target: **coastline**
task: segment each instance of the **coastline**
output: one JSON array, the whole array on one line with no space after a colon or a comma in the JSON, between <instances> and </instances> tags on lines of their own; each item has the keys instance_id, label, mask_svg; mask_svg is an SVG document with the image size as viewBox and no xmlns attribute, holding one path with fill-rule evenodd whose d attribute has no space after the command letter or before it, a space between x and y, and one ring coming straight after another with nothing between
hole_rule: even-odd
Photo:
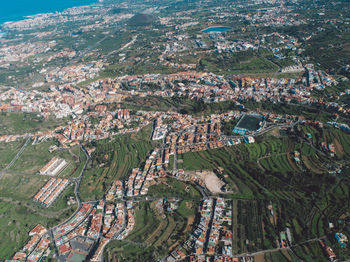
<instances>
[{"instance_id":1,"label":"coastline","mask_svg":"<svg viewBox=\"0 0 350 262\"><path fill-rule=\"evenodd\" d=\"M72 5L66 5L68 4L63 5L60 7L56 6L51 8L52 7L47 7L46 10L39 11L30 11L26 14L22 13L15 14L10 17L9 16L2 19L0 19L0 34L5 32L2 29L3 26L7 26L5 25L8 24L20 21L27 19L34 18L37 16L39 16L47 14L53 14L57 12L62 12L67 9L75 7L87 6L103 2L104 1L98 0L87 0L83 1L78 1L78 3L73 3L72 1ZM1 13L0 16L1 18Z\"/></svg>"}]
</instances>

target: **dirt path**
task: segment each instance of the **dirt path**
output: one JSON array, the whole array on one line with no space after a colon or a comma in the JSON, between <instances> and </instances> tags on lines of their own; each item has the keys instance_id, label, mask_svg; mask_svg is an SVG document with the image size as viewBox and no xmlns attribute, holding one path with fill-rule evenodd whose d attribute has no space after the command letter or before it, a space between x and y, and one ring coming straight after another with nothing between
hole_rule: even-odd
<instances>
[{"instance_id":1,"label":"dirt path","mask_svg":"<svg viewBox=\"0 0 350 262\"><path fill-rule=\"evenodd\" d=\"M294 162L291 158L290 154L288 152L287 157L288 162L293 169L298 172L301 170L296 166Z\"/></svg>"},{"instance_id":2,"label":"dirt path","mask_svg":"<svg viewBox=\"0 0 350 262\"><path fill-rule=\"evenodd\" d=\"M266 155L261 157L257 159L257 164L261 170L262 169L264 172L265 170L265 168L261 165L260 160L268 158L275 156L286 155L286 153L288 157L289 153L287 152L282 152L284 153L280 153L271 155Z\"/></svg>"},{"instance_id":3,"label":"dirt path","mask_svg":"<svg viewBox=\"0 0 350 262\"><path fill-rule=\"evenodd\" d=\"M338 140L336 139L335 138L334 143L336 151L336 154L340 157L342 157L344 155L344 151L342 146Z\"/></svg>"},{"instance_id":4,"label":"dirt path","mask_svg":"<svg viewBox=\"0 0 350 262\"><path fill-rule=\"evenodd\" d=\"M195 215L191 215L193 216L188 217L187 222L187 224L184 230L184 232L185 232L189 231L192 227L195 220Z\"/></svg>"}]
</instances>

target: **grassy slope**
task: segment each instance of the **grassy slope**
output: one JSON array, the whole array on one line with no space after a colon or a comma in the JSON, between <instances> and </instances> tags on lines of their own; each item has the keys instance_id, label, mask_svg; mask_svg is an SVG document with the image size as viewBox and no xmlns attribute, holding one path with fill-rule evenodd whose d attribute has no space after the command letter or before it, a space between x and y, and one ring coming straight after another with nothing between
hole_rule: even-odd
<instances>
[{"instance_id":1,"label":"grassy slope","mask_svg":"<svg viewBox=\"0 0 350 262\"><path fill-rule=\"evenodd\" d=\"M51 130L65 123L65 120L61 119L50 118L45 120L41 117L37 117L36 114L30 113L0 113L0 135L9 134L14 135L12 134L34 133L38 131L44 131Z\"/></svg>"}]
</instances>

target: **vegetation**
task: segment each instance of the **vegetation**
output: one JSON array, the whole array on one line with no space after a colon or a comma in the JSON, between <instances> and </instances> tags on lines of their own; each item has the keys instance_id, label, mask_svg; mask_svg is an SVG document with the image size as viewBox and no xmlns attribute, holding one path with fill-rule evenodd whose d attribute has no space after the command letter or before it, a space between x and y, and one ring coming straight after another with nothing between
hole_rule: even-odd
<instances>
[{"instance_id":1,"label":"vegetation","mask_svg":"<svg viewBox=\"0 0 350 262\"><path fill-rule=\"evenodd\" d=\"M49 154L49 147L55 144L51 139L50 141L43 142L36 144L29 143L23 152L20 157L9 170L10 173L21 174L38 174L40 169L46 164L55 156L60 157L64 159L68 162L74 167L75 163L78 159L72 154L67 150L61 151L57 151ZM68 170L62 172L67 172L69 169Z\"/></svg>"},{"instance_id":2,"label":"vegetation","mask_svg":"<svg viewBox=\"0 0 350 262\"><path fill-rule=\"evenodd\" d=\"M96 150L93 155L91 161L90 161L83 178L80 193L83 200L94 200L101 199L106 191L114 180L126 178L133 168L141 167L153 147L149 140L153 126L148 126L140 132L136 134L131 134L116 137L112 140L104 140L93 142L92 146L96 146Z\"/></svg>"},{"instance_id":3,"label":"vegetation","mask_svg":"<svg viewBox=\"0 0 350 262\"><path fill-rule=\"evenodd\" d=\"M121 259L121 261L139 261L140 258L147 261L151 261L160 256L164 256L178 244L185 240L189 235L192 230L195 216L194 215L195 211L189 211L197 207L195 203L186 200L181 202L180 206L178 211L170 212L161 211L154 206L157 201L152 203L148 202L141 202L136 208L136 222L135 227L131 234L127 237L125 241L113 241L107 246L106 257L106 261L113 261L113 259Z\"/></svg>"},{"instance_id":4,"label":"vegetation","mask_svg":"<svg viewBox=\"0 0 350 262\"><path fill-rule=\"evenodd\" d=\"M146 26L152 24L152 23L155 19L152 15L144 14L137 14L128 20L128 25L134 27L142 26Z\"/></svg>"},{"instance_id":5,"label":"vegetation","mask_svg":"<svg viewBox=\"0 0 350 262\"><path fill-rule=\"evenodd\" d=\"M51 154L47 150L54 142L49 141L34 145L30 143L23 152L21 156L10 170L2 176L0 186L0 232L2 236L0 240L0 259L6 259L22 248L25 243L29 240L28 232L34 228L38 223L49 227L55 225L70 216L74 211L77 206L67 206L67 201L70 196L74 196L73 191L73 186L69 186L58 199L50 208L46 209L33 202L32 198L49 179L49 177L37 175L38 170L48 162L54 156L62 157L68 161L71 167L79 166L78 162L76 163L73 156L67 151L55 152ZM24 140L7 144L0 143L0 149L4 151L6 147L8 154L1 154L1 157L8 162L12 159L24 142ZM63 171L60 175L67 177L74 173L74 169L68 169ZM72 153L78 154L80 148L72 148Z\"/></svg>"},{"instance_id":6,"label":"vegetation","mask_svg":"<svg viewBox=\"0 0 350 262\"><path fill-rule=\"evenodd\" d=\"M51 130L59 126L64 123L65 119L57 119L53 117L46 119L42 117L38 117L35 113L6 113L2 112L0 115L0 135L33 133L40 131L44 131Z\"/></svg>"},{"instance_id":7,"label":"vegetation","mask_svg":"<svg viewBox=\"0 0 350 262\"><path fill-rule=\"evenodd\" d=\"M152 196L163 197L176 197L191 198L191 199L195 198L200 199L200 194L196 188L192 185L187 183L182 182L172 178L162 178L157 180L161 183L160 184L153 186L151 186L149 190L148 195Z\"/></svg>"},{"instance_id":8,"label":"vegetation","mask_svg":"<svg viewBox=\"0 0 350 262\"><path fill-rule=\"evenodd\" d=\"M249 252L276 247L276 241L279 237L279 233L289 227L291 231L294 243L300 243L308 239L323 236L329 233L328 222L338 220L342 214L346 213L349 191L345 186L349 181L345 174L337 177L326 172L332 162L324 153L317 149L321 140L327 138L321 135L321 130L311 127L301 126L301 132L297 131L297 136L277 137L266 135L253 144L242 144L237 146L198 152L187 153L179 155L178 159L184 159L181 167L187 170L214 170L219 166L224 168L225 180L231 188L238 189L228 196L235 199L233 204L236 216L233 220L235 238L241 241L233 242L235 253ZM350 136L333 128L326 127L324 132L339 133L338 138L343 140L344 145L349 143ZM299 151L302 156L303 166L297 165L292 158L294 151ZM273 201L275 217L272 219L267 207ZM305 137L305 132L311 132L315 140L310 142ZM329 135L331 139L326 141L334 141L335 135ZM275 253L272 257L284 255ZM339 160L346 155L341 154ZM340 206L336 205L340 202L344 203Z\"/></svg>"},{"instance_id":9,"label":"vegetation","mask_svg":"<svg viewBox=\"0 0 350 262\"><path fill-rule=\"evenodd\" d=\"M18 141L6 143L0 143L0 170L4 169L12 160L16 155L17 153L21 148L25 142L24 140L20 140Z\"/></svg>"}]
</instances>

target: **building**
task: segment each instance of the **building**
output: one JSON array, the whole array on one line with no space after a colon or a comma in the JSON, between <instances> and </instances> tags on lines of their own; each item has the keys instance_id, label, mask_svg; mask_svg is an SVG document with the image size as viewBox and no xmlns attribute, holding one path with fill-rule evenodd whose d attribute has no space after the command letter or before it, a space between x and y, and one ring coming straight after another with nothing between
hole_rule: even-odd
<instances>
[{"instance_id":1,"label":"building","mask_svg":"<svg viewBox=\"0 0 350 262\"><path fill-rule=\"evenodd\" d=\"M51 159L49 163L48 163L40 170L40 174L43 175L55 176L56 175L60 172L66 167L68 163L67 164L66 160L55 157Z\"/></svg>"}]
</instances>

